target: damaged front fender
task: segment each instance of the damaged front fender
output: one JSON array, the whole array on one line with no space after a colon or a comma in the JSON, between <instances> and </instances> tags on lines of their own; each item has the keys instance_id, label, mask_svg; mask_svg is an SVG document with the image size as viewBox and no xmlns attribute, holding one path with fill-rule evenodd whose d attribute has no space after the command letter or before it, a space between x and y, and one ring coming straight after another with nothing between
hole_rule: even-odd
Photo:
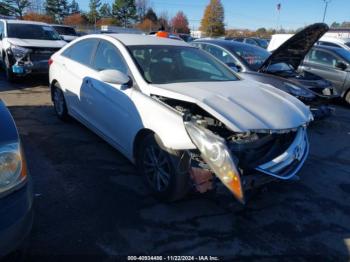
<instances>
[{"instance_id":1,"label":"damaged front fender","mask_svg":"<svg viewBox=\"0 0 350 262\"><path fill-rule=\"evenodd\" d=\"M190 121L185 122L185 127L191 140L197 147L201 154L201 156L215 174L226 187L231 191L238 201L244 204L245 202L244 192L239 170L234 161L234 159L231 155L229 150L226 145L225 141L210 131Z\"/></svg>"}]
</instances>

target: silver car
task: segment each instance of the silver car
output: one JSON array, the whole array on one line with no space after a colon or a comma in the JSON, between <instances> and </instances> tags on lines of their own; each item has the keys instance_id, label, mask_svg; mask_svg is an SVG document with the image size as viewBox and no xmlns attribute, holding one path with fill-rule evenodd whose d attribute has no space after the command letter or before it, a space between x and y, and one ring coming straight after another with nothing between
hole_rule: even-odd
<instances>
[{"instance_id":1,"label":"silver car","mask_svg":"<svg viewBox=\"0 0 350 262\"><path fill-rule=\"evenodd\" d=\"M350 52L342 48L326 46L317 45L309 52L300 68L301 70L315 74L320 76L332 82L335 90L349 105L350 103Z\"/></svg>"}]
</instances>

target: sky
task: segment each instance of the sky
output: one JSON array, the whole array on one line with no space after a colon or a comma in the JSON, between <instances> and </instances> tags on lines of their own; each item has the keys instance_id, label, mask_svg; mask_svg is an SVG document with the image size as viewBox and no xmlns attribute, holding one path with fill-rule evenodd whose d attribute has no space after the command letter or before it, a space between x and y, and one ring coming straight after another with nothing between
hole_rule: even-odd
<instances>
[{"instance_id":1,"label":"sky","mask_svg":"<svg viewBox=\"0 0 350 262\"><path fill-rule=\"evenodd\" d=\"M322 21L325 5L324 0L221 0L224 6L225 12L225 20L226 28L239 28L256 29L261 27L272 28L296 29L312 23ZM187 16L192 30L197 30L204 12L205 7L209 2L209 0L149 0L152 8L158 13L166 12L170 18L175 15L181 9ZM327 11L325 22L329 24L336 22L350 21L350 0L326 0L330 1ZM84 11L88 10L88 4L89 0L77 0L80 6ZM277 13L277 4L281 2L281 11ZM104 2L111 3L115 1L111 0L101 0L102 4Z\"/></svg>"}]
</instances>

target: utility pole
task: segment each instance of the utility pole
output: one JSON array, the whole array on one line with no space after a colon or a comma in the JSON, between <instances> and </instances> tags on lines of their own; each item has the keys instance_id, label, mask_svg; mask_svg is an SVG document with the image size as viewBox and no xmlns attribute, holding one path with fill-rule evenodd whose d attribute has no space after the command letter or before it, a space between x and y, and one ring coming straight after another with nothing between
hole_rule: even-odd
<instances>
[{"instance_id":1,"label":"utility pole","mask_svg":"<svg viewBox=\"0 0 350 262\"><path fill-rule=\"evenodd\" d=\"M325 4L325 6L323 18L323 24L325 20L325 19L328 6L328 4L333 0L323 0Z\"/></svg>"}]
</instances>

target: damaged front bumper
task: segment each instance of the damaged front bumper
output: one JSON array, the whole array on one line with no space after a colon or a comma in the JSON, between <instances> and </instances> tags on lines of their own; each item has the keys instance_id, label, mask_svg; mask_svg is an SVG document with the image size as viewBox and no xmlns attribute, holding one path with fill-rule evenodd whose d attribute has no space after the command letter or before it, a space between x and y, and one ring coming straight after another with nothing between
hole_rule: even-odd
<instances>
[{"instance_id":1,"label":"damaged front bumper","mask_svg":"<svg viewBox=\"0 0 350 262\"><path fill-rule=\"evenodd\" d=\"M262 181L269 182L277 179L284 180L291 180L297 178L296 175L303 165L309 153L309 143L305 126L299 127L295 132L295 136L291 143L283 153L275 157L271 160L265 163L259 165L253 170L243 170L238 166L239 161L234 153L226 145L223 139L217 136L206 129L189 122L185 122L186 128L191 139L201 153L201 156L210 169L216 176L233 194L241 203L245 204L245 191L253 187Z\"/></svg>"},{"instance_id":2,"label":"damaged front bumper","mask_svg":"<svg viewBox=\"0 0 350 262\"><path fill-rule=\"evenodd\" d=\"M16 62L12 67L12 72L17 75L20 76L24 76L29 74L36 73L40 74L43 73L47 73L49 68L48 67L48 61L37 61L35 62Z\"/></svg>"},{"instance_id":3,"label":"damaged front bumper","mask_svg":"<svg viewBox=\"0 0 350 262\"><path fill-rule=\"evenodd\" d=\"M265 174L279 179L286 180L292 179L296 175L303 165L309 153L309 143L307 135L306 128L300 127L293 142L287 150L281 155L268 162L257 167L256 170Z\"/></svg>"},{"instance_id":4,"label":"damaged front bumper","mask_svg":"<svg viewBox=\"0 0 350 262\"><path fill-rule=\"evenodd\" d=\"M33 49L28 49L19 47L13 48L7 50L7 54L9 59L9 65L12 73L18 76L24 76L28 74L35 73L41 74L43 73L47 73L49 69L48 61L51 56L56 50L47 50L39 48Z\"/></svg>"}]
</instances>

